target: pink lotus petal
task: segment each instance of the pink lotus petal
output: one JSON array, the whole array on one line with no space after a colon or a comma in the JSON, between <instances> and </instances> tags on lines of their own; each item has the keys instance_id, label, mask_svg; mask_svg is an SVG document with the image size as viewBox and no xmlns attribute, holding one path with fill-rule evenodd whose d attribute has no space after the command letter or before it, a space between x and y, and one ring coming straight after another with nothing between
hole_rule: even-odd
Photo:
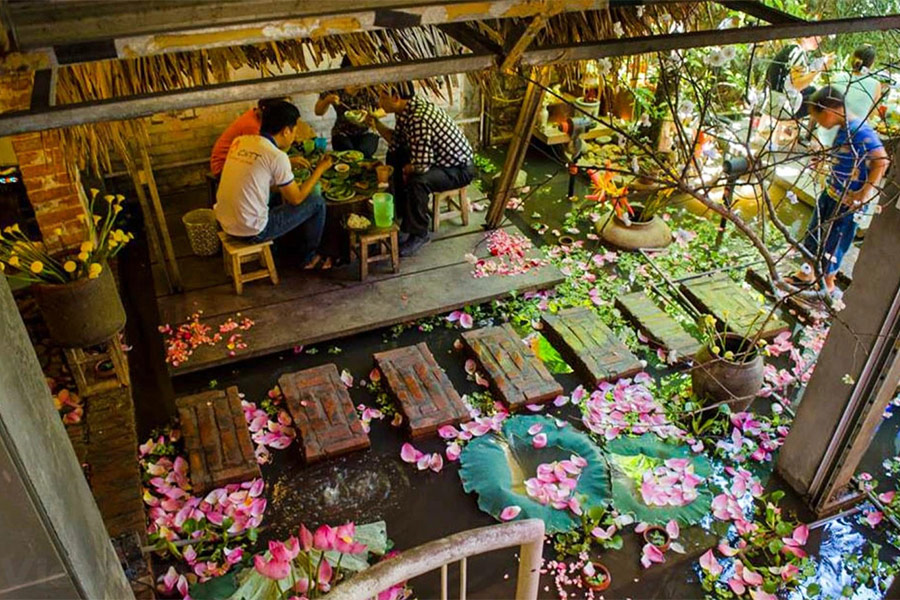
<instances>
[{"instance_id":1,"label":"pink lotus petal","mask_svg":"<svg viewBox=\"0 0 900 600\"><path fill-rule=\"evenodd\" d=\"M461 453L461 447L457 442L453 442L447 446L445 453L448 460L451 461L456 461L459 457Z\"/></svg>"},{"instance_id":2,"label":"pink lotus petal","mask_svg":"<svg viewBox=\"0 0 900 600\"><path fill-rule=\"evenodd\" d=\"M475 380L477 384L478 385L486 388L490 385L488 381L479 372L475 372Z\"/></svg>"},{"instance_id":3,"label":"pink lotus petal","mask_svg":"<svg viewBox=\"0 0 900 600\"><path fill-rule=\"evenodd\" d=\"M752 588L749 590L749 594L752 600L778 600L778 597L776 595L766 592L760 588Z\"/></svg>"},{"instance_id":4,"label":"pink lotus petal","mask_svg":"<svg viewBox=\"0 0 900 600\"><path fill-rule=\"evenodd\" d=\"M732 557L738 554L738 550L727 545L727 544L723 542L718 545L717 549L720 553L726 557Z\"/></svg>"},{"instance_id":5,"label":"pink lotus petal","mask_svg":"<svg viewBox=\"0 0 900 600\"><path fill-rule=\"evenodd\" d=\"M545 406L540 404L529 404L525 406L529 411L534 412L540 412L544 410Z\"/></svg>"},{"instance_id":6,"label":"pink lotus petal","mask_svg":"<svg viewBox=\"0 0 900 600\"><path fill-rule=\"evenodd\" d=\"M429 468L434 472L440 472L444 465L442 455L439 453L433 453L430 458L429 464Z\"/></svg>"},{"instance_id":7,"label":"pink lotus petal","mask_svg":"<svg viewBox=\"0 0 900 600\"><path fill-rule=\"evenodd\" d=\"M463 328L468 329L472 328L474 323L473 318L470 314L466 313L462 313L459 317L459 323Z\"/></svg>"},{"instance_id":8,"label":"pink lotus petal","mask_svg":"<svg viewBox=\"0 0 900 600\"><path fill-rule=\"evenodd\" d=\"M416 462L416 466L418 470L423 471L429 469L431 465L431 459L432 459L431 455L425 454L420 456Z\"/></svg>"},{"instance_id":9,"label":"pink lotus petal","mask_svg":"<svg viewBox=\"0 0 900 600\"><path fill-rule=\"evenodd\" d=\"M652 563L661 563L665 560L662 551L653 544L648 543L643 546L642 551L641 564L645 569L650 567Z\"/></svg>"},{"instance_id":10,"label":"pink lotus petal","mask_svg":"<svg viewBox=\"0 0 900 600\"><path fill-rule=\"evenodd\" d=\"M745 567L742 572L742 577L744 582L748 585L753 585L755 586L762 585L763 581L762 575Z\"/></svg>"},{"instance_id":11,"label":"pink lotus petal","mask_svg":"<svg viewBox=\"0 0 900 600\"><path fill-rule=\"evenodd\" d=\"M678 539L680 531L678 524L675 520L671 520L665 525L665 529L671 540Z\"/></svg>"},{"instance_id":12,"label":"pink lotus petal","mask_svg":"<svg viewBox=\"0 0 900 600\"><path fill-rule=\"evenodd\" d=\"M404 462L413 464L417 462L424 454L409 443L404 443L401 449L401 457Z\"/></svg>"},{"instance_id":13,"label":"pink lotus petal","mask_svg":"<svg viewBox=\"0 0 900 600\"><path fill-rule=\"evenodd\" d=\"M455 439L459 436L459 432L454 426L450 425L444 425L438 429L438 433L441 438L446 439Z\"/></svg>"},{"instance_id":14,"label":"pink lotus petal","mask_svg":"<svg viewBox=\"0 0 900 600\"><path fill-rule=\"evenodd\" d=\"M543 428L543 424L538 423L533 425L527 430L528 434L533 436L539 433L540 433Z\"/></svg>"},{"instance_id":15,"label":"pink lotus petal","mask_svg":"<svg viewBox=\"0 0 900 600\"><path fill-rule=\"evenodd\" d=\"M503 509L500 514L500 521L509 521L516 518L522 510L520 506L516 505L511 505L513 506L508 506Z\"/></svg>"},{"instance_id":16,"label":"pink lotus petal","mask_svg":"<svg viewBox=\"0 0 900 600\"><path fill-rule=\"evenodd\" d=\"M717 577L723 572L723 568L716 558L712 550L710 549L700 557L699 562L700 565L703 570L709 572L713 577Z\"/></svg>"},{"instance_id":17,"label":"pink lotus petal","mask_svg":"<svg viewBox=\"0 0 900 600\"><path fill-rule=\"evenodd\" d=\"M532 443L533 447L538 449L543 448L547 445L548 441L546 434L540 433L542 434L535 435L532 439Z\"/></svg>"},{"instance_id":18,"label":"pink lotus petal","mask_svg":"<svg viewBox=\"0 0 900 600\"><path fill-rule=\"evenodd\" d=\"M804 524L799 526L794 530L792 534L792 538L796 544L802 546L806 544L808 539L809 529L807 525Z\"/></svg>"},{"instance_id":19,"label":"pink lotus petal","mask_svg":"<svg viewBox=\"0 0 900 600\"><path fill-rule=\"evenodd\" d=\"M452 323L453 322L457 322L459 319L462 313L462 311L456 310L450 313L446 318L447 321Z\"/></svg>"},{"instance_id":20,"label":"pink lotus petal","mask_svg":"<svg viewBox=\"0 0 900 600\"><path fill-rule=\"evenodd\" d=\"M744 584L739 578L733 577L727 582L730 588L737 596L741 596L746 592L746 588Z\"/></svg>"},{"instance_id":21,"label":"pink lotus petal","mask_svg":"<svg viewBox=\"0 0 900 600\"><path fill-rule=\"evenodd\" d=\"M477 370L477 366L476 362L472 359L467 359L464 366L465 372L469 375L473 375Z\"/></svg>"},{"instance_id":22,"label":"pink lotus petal","mask_svg":"<svg viewBox=\"0 0 900 600\"><path fill-rule=\"evenodd\" d=\"M885 504L891 504L895 496L896 492L895 490L890 490L892 491L885 492L878 495L878 499Z\"/></svg>"},{"instance_id":23,"label":"pink lotus petal","mask_svg":"<svg viewBox=\"0 0 900 600\"><path fill-rule=\"evenodd\" d=\"M880 511L869 511L865 513L865 519L869 526L873 528L877 526L883 519L883 513Z\"/></svg>"},{"instance_id":24,"label":"pink lotus petal","mask_svg":"<svg viewBox=\"0 0 900 600\"><path fill-rule=\"evenodd\" d=\"M345 369L341 371L340 378L344 385L349 388L353 386L353 382L354 380L352 374L347 370Z\"/></svg>"}]
</instances>

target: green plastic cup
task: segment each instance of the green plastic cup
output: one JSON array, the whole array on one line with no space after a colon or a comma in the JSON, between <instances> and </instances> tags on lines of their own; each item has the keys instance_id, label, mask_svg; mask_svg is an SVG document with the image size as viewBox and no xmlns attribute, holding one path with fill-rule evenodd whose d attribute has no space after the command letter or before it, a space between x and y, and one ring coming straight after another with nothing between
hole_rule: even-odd
<instances>
[{"instance_id":1,"label":"green plastic cup","mask_svg":"<svg viewBox=\"0 0 900 600\"><path fill-rule=\"evenodd\" d=\"M380 192L374 194L372 198L373 202L373 208L375 225L380 228L390 227L392 225L394 216L394 209L393 196L389 193Z\"/></svg>"}]
</instances>

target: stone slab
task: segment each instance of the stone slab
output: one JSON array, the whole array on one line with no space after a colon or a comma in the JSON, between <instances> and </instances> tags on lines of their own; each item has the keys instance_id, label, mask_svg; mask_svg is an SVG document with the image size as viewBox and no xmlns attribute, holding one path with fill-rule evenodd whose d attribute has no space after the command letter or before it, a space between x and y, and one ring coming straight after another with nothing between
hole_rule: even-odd
<instances>
[{"instance_id":1,"label":"stone slab","mask_svg":"<svg viewBox=\"0 0 900 600\"><path fill-rule=\"evenodd\" d=\"M250 434L242 409L237 387L232 386L224 390L213 390L181 398L176 401L190 466L191 480L195 493L200 494L229 483L241 482L260 476L260 470L255 456Z\"/></svg>"},{"instance_id":2,"label":"stone slab","mask_svg":"<svg viewBox=\"0 0 900 600\"><path fill-rule=\"evenodd\" d=\"M469 348L488 376L493 391L512 409L520 408L528 404L539 403L552 399L563 393L563 388L555 380L541 361L521 339L509 324L485 328L464 333L462 337Z\"/></svg>"},{"instance_id":3,"label":"stone slab","mask_svg":"<svg viewBox=\"0 0 900 600\"><path fill-rule=\"evenodd\" d=\"M386 381L388 388L396 399L405 417L407 427L412 437L417 438L433 434L440 426L457 424L470 418L469 412L444 371L438 364L425 342L411 346L399 348L375 354L374 358Z\"/></svg>"},{"instance_id":4,"label":"stone slab","mask_svg":"<svg viewBox=\"0 0 900 600\"><path fill-rule=\"evenodd\" d=\"M543 333L575 372L592 387L596 387L600 382L613 380L640 372L643 367L641 362L609 328L595 312L586 307L575 307L562 310L555 314L546 314L541 318L545 326Z\"/></svg>"},{"instance_id":5,"label":"stone slab","mask_svg":"<svg viewBox=\"0 0 900 600\"><path fill-rule=\"evenodd\" d=\"M370 447L370 441L362 426L346 387L340 378L336 364L327 364L279 377L279 385L285 397L288 409L300 434L300 441L306 462L310 463Z\"/></svg>"},{"instance_id":6,"label":"stone slab","mask_svg":"<svg viewBox=\"0 0 900 600\"><path fill-rule=\"evenodd\" d=\"M680 290L698 309L714 316L720 323L725 323L730 330L743 336L755 336L760 330L762 339L770 339L782 332L790 330L790 326L779 316L777 310L766 322L765 319L771 309L770 305L761 305L757 300L755 291L746 289L723 273L680 284ZM761 307L765 312L760 315Z\"/></svg>"},{"instance_id":7,"label":"stone slab","mask_svg":"<svg viewBox=\"0 0 900 600\"><path fill-rule=\"evenodd\" d=\"M616 298L615 305L629 321L655 344L659 346L668 353L674 352L676 361L690 360L703 345L691 335L690 335L676 319L662 309L644 292L636 292Z\"/></svg>"}]
</instances>

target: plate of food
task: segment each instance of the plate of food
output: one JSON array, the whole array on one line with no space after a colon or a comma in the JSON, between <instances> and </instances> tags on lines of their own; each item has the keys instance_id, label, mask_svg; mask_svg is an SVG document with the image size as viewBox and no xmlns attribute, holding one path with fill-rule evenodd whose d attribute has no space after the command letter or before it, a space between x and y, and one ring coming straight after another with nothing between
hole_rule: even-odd
<instances>
[{"instance_id":1,"label":"plate of food","mask_svg":"<svg viewBox=\"0 0 900 600\"><path fill-rule=\"evenodd\" d=\"M333 201L345 201L353 198L356 194L355 190L350 187L343 185L340 186L332 184L323 194L326 199Z\"/></svg>"},{"instance_id":2,"label":"plate of food","mask_svg":"<svg viewBox=\"0 0 900 600\"><path fill-rule=\"evenodd\" d=\"M347 228L356 231L360 231L368 229L372 223L367 217L353 213L348 218L346 222Z\"/></svg>"},{"instance_id":3,"label":"plate of food","mask_svg":"<svg viewBox=\"0 0 900 600\"><path fill-rule=\"evenodd\" d=\"M361 151L353 150L348 150L344 151L335 152L334 156L340 160L347 163L356 163L364 160L365 156Z\"/></svg>"},{"instance_id":4,"label":"plate of food","mask_svg":"<svg viewBox=\"0 0 900 600\"><path fill-rule=\"evenodd\" d=\"M350 165L349 165L345 163L338 163L333 166L334 170L338 173L348 173L350 170Z\"/></svg>"},{"instance_id":5,"label":"plate of food","mask_svg":"<svg viewBox=\"0 0 900 600\"><path fill-rule=\"evenodd\" d=\"M369 112L365 110L347 110L344 114L344 118L351 123L358 125L364 125Z\"/></svg>"}]
</instances>

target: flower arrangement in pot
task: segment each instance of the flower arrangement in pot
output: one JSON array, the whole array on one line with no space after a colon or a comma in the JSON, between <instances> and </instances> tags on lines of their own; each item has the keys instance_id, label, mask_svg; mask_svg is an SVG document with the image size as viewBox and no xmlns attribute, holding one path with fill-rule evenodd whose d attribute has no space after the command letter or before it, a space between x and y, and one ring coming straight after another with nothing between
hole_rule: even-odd
<instances>
[{"instance_id":1,"label":"flower arrangement in pot","mask_svg":"<svg viewBox=\"0 0 900 600\"><path fill-rule=\"evenodd\" d=\"M102 198L108 203L103 215L94 213L99 191L92 188L87 215L81 216L86 226L86 239L77 248L62 254L51 253L41 244L31 240L23 234L18 224L5 228L0 237L0 270L10 277L31 282L36 299L53 340L60 345L71 347L87 347L105 341L124 326L125 314L114 280L107 264L134 236L116 227L117 216L123 209L124 196L107 195Z\"/></svg>"},{"instance_id":2,"label":"flower arrangement in pot","mask_svg":"<svg viewBox=\"0 0 900 600\"><path fill-rule=\"evenodd\" d=\"M645 248L662 248L669 245L672 241L671 229L659 215L668 203L675 188L662 189L650 194L640 203L629 203L627 184L620 188L613 181L616 174L607 160L607 168L603 170L592 170L590 174L594 193L586 196L587 200L593 200L599 203L608 201L613 209L611 218L598 220L596 228L603 240L619 248L630 250Z\"/></svg>"},{"instance_id":3,"label":"flower arrangement in pot","mask_svg":"<svg viewBox=\"0 0 900 600\"><path fill-rule=\"evenodd\" d=\"M703 315L698 321L698 328L705 343L695 357L697 364L691 375L693 393L702 400L717 402L736 401L731 410L743 411L750 405L762 386L764 365L762 357L758 350L765 343L761 340L757 341L737 333L729 332L724 326L720 326L712 315ZM747 330L752 331L755 320Z\"/></svg>"}]
</instances>

